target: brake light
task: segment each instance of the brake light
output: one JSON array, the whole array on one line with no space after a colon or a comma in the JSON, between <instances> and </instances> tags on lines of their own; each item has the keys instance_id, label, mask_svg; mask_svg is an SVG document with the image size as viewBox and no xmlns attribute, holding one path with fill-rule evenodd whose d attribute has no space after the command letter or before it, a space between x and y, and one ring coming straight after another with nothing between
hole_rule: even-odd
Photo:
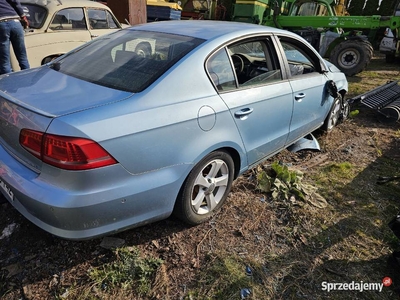
<instances>
[{"instance_id":1,"label":"brake light","mask_svg":"<svg viewBox=\"0 0 400 300\"><path fill-rule=\"evenodd\" d=\"M102 167L117 163L117 161L105 150L97 143L89 139L48 134L23 128L20 133L19 141L23 148L35 156L39 158L44 162L62 169L73 170L84 170Z\"/></svg>"}]
</instances>

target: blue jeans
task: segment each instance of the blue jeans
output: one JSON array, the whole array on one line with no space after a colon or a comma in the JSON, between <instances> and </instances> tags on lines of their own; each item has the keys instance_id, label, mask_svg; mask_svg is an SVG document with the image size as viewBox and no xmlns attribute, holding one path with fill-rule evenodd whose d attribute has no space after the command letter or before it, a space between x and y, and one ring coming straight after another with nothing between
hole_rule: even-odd
<instances>
[{"instance_id":1,"label":"blue jeans","mask_svg":"<svg viewBox=\"0 0 400 300\"><path fill-rule=\"evenodd\" d=\"M0 22L0 74L12 72L10 61L10 42L11 42L15 55L19 63L21 70L30 68L29 64L26 51L24 37L24 31L22 26L19 20L16 19L3 22Z\"/></svg>"}]
</instances>

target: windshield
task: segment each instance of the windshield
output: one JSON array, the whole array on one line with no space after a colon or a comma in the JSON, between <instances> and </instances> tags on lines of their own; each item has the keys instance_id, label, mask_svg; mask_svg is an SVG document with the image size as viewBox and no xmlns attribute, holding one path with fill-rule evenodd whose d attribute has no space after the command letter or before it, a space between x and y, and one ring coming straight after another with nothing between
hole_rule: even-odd
<instances>
[{"instance_id":1,"label":"windshield","mask_svg":"<svg viewBox=\"0 0 400 300\"><path fill-rule=\"evenodd\" d=\"M54 69L71 76L104 86L120 90L131 92L138 92L142 91L168 70L172 66L185 55L204 41L203 40L185 36L181 36L170 34L132 30L122 30L115 33L98 38L91 42L69 53L53 63L51 65Z\"/></svg>"},{"instance_id":2,"label":"windshield","mask_svg":"<svg viewBox=\"0 0 400 300\"><path fill-rule=\"evenodd\" d=\"M22 5L24 12L26 15L29 21L29 27L34 29L38 29L42 27L48 13L46 9L44 7L32 4L27 4L23 3L20 5Z\"/></svg>"},{"instance_id":3,"label":"windshield","mask_svg":"<svg viewBox=\"0 0 400 300\"><path fill-rule=\"evenodd\" d=\"M329 14L327 7L321 4L312 2L306 2L308 3L303 3L299 5L295 5L292 11L291 15L294 16L328 16Z\"/></svg>"}]
</instances>

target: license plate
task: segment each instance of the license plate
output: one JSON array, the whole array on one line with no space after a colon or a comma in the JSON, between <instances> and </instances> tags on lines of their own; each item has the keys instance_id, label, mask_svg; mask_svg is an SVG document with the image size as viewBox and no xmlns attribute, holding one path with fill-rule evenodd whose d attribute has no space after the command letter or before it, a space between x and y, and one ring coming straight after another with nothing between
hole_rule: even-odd
<instances>
[{"instance_id":1,"label":"license plate","mask_svg":"<svg viewBox=\"0 0 400 300\"><path fill-rule=\"evenodd\" d=\"M10 187L8 187L6 183L4 183L0 178L0 187L3 192L3 193L8 200L13 201L14 199L14 195Z\"/></svg>"}]
</instances>

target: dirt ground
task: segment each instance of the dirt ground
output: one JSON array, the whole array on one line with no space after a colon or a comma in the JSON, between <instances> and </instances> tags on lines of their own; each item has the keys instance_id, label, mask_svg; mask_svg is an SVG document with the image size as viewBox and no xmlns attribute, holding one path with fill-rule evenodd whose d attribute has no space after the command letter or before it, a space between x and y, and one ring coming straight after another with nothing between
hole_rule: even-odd
<instances>
[{"instance_id":1,"label":"dirt ground","mask_svg":"<svg viewBox=\"0 0 400 300\"><path fill-rule=\"evenodd\" d=\"M278 160L303 172L315 181L324 166L347 162L361 172L350 180L344 178L343 186L322 179L314 184L320 186L329 206L324 209L309 205L298 208L288 207L269 200L267 196L255 188L253 172L249 172L237 180L227 202L213 219L199 226L189 227L172 218L115 235L123 241L125 246L136 246L144 254L164 259L165 284L151 297L159 299L201 299L188 296L188 291L195 290L205 298L220 299L215 293L217 282L213 285L202 277L205 269L210 268L220 253L228 253L247 261L263 261L269 273L263 277L264 296L254 296L250 299L332 299L347 298L348 294L322 294L320 285L324 278L343 281L376 279L386 275L397 278L396 270L391 270L385 265L393 248L383 237L362 245L356 237L362 236L364 222L376 220L376 229L385 232L382 236L391 234L386 225L393 213L398 208L396 200L400 194L388 195L389 202L382 202L386 209L384 214L374 217L360 195L368 192L368 199L377 199L376 175L382 173L400 159L400 123L386 124L379 123L375 112L359 105L359 114L343 123L328 134L316 134L321 146L321 151L303 151L296 153L285 151L269 160L266 164ZM114 257L111 251L100 247L102 239L80 242L63 240L41 230L21 216L9 203L3 202L0 206L0 298L5 300L18 299L72 299L80 297L65 292L70 288L90 289L89 269L112 261ZM386 65L382 57L375 57L373 64L367 69L372 72L369 79L358 76L349 78L350 84L358 84L357 93L368 91L388 76L396 80L400 79L400 66ZM396 286L392 286L385 294L375 295L359 293L351 294L351 299L388 299L397 297ZM337 193L345 188L348 198L338 197ZM121 299L126 296L116 293L110 299ZM330 220L322 219L321 214L331 215ZM301 215L302 209L307 209L307 215ZM361 252L368 260L362 259ZM238 293L235 299L241 299ZM400 190L393 188L394 193Z\"/></svg>"}]
</instances>

